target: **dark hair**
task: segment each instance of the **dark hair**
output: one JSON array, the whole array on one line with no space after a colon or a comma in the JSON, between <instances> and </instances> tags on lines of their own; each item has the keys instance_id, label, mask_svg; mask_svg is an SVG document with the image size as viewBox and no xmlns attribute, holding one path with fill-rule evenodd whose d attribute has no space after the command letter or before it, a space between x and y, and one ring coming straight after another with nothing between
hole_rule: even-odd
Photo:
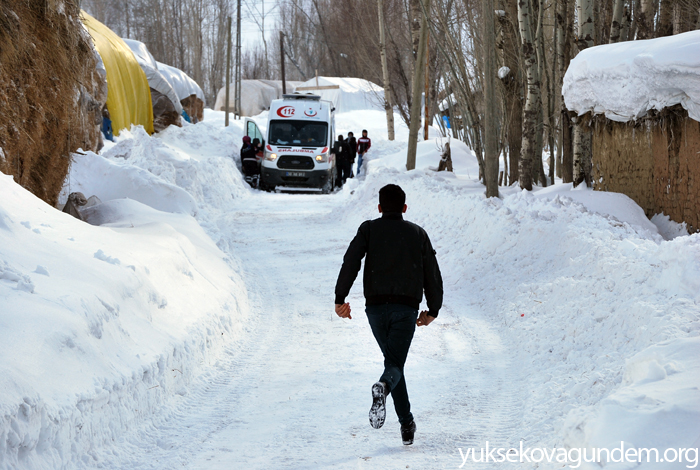
<instances>
[{"instance_id":1,"label":"dark hair","mask_svg":"<svg viewBox=\"0 0 700 470\"><path fill-rule=\"evenodd\" d=\"M365 128L364 130L363 128L362 133L367 133L368 132Z\"/></svg>"},{"instance_id":2,"label":"dark hair","mask_svg":"<svg viewBox=\"0 0 700 470\"><path fill-rule=\"evenodd\" d=\"M254 146L260 144L260 139L256 138L254 138L252 142L252 143Z\"/></svg>"},{"instance_id":3,"label":"dark hair","mask_svg":"<svg viewBox=\"0 0 700 470\"><path fill-rule=\"evenodd\" d=\"M343 141L344 139L342 134L341 133L338 137L338 141Z\"/></svg>"},{"instance_id":4,"label":"dark hair","mask_svg":"<svg viewBox=\"0 0 700 470\"><path fill-rule=\"evenodd\" d=\"M348 132L348 137L353 136L354 136L354 133L352 132Z\"/></svg>"},{"instance_id":5,"label":"dark hair","mask_svg":"<svg viewBox=\"0 0 700 470\"><path fill-rule=\"evenodd\" d=\"M390 184L381 188L379 192L379 203L382 208L382 212L387 213L397 212L401 213L405 204L406 198L405 192L398 185Z\"/></svg>"}]
</instances>

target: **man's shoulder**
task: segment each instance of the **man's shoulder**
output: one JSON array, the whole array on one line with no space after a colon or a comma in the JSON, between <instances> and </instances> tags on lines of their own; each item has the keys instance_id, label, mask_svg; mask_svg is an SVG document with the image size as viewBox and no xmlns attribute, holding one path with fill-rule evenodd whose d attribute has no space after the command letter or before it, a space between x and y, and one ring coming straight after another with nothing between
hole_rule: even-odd
<instances>
[{"instance_id":1,"label":"man's shoulder","mask_svg":"<svg viewBox=\"0 0 700 470\"><path fill-rule=\"evenodd\" d=\"M420 226L417 224L410 221L404 220L404 223L420 234L423 235L427 236L427 232Z\"/></svg>"}]
</instances>

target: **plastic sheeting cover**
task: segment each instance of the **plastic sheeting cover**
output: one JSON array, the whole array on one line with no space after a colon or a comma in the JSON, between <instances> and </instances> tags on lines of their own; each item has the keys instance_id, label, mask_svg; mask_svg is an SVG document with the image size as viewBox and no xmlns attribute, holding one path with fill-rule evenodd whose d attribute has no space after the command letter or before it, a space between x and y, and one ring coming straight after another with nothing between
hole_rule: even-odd
<instances>
[{"instance_id":1,"label":"plastic sheeting cover","mask_svg":"<svg viewBox=\"0 0 700 470\"><path fill-rule=\"evenodd\" d=\"M124 42L130 47L141 67L145 73L150 87L156 90L167 97L173 104L178 114L182 114L182 106L178 95L169 82L157 68L157 64L144 44L136 40L124 39Z\"/></svg>"},{"instance_id":2,"label":"plastic sheeting cover","mask_svg":"<svg viewBox=\"0 0 700 470\"><path fill-rule=\"evenodd\" d=\"M123 41L127 44L134 54L136 58L139 63L144 63L151 67L158 70L157 63L145 44L142 42L136 40L123 38Z\"/></svg>"},{"instance_id":3,"label":"plastic sheeting cover","mask_svg":"<svg viewBox=\"0 0 700 470\"><path fill-rule=\"evenodd\" d=\"M281 80L241 80L241 116L255 116L270 108L271 101L282 97L282 84ZM222 87L218 92L214 109L217 110L225 110L225 96L226 88ZM235 96L234 89L235 83L230 84L229 99L229 108L232 113L236 104L234 102ZM286 93L293 93L297 86L303 83L296 81L286 81Z\"/></svg>"},{"instance_id":4,"label":"plastic sheeting cover","mask_svg":"<svg viewBox=\"0 0 700 470\"><path fill-rule=\"evenodd\" d=\"M148 133L153 133L153 114L150 89L147 78L131 50L118 35L82 10L82 20L89 33L106 69L108 88L108 95L106 105L109 110L114 132L117 136L121 129L130 128L132 124L142 125Z\"/></svg>"},{"instance_id":5,"label":"plastic sheeting cover","mask_svg":"<svg viewBox=\"0 0 700 470\"><path fill-rule=\"evenodd\" d=\"M177 94L180 100L182 100L192 95L196 95L204 103L206 103L204 94L200 86L190 77L182 71L176 68L160 62L157 62L158 69L165 78L171 85Z\"/></svg>"},{"instance_id":6,"label":"plastic sheeting cover","mask_svg":"<svg viewBox=\"0 0 700 470\"><path fill-rule=\"evenodd\" d=\"M327 100L333 102L336 112L342 112L373 109L380 110L384 110L384 93L383 88L369 81L358 78L332 77L315 77L299 85L299 88L312 87L316 87L318 82L318 86L322 87L333 86L340 87L336 89L306 90L296 90L302 93L310 93L321 96L322 100Z\"/></svg>"}]
</instances>

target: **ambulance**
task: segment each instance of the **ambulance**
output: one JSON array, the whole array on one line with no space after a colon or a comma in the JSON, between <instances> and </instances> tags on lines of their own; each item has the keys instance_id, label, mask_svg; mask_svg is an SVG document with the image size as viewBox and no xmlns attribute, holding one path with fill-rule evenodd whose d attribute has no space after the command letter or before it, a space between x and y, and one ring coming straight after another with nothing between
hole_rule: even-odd
<instances>
[{"instance_id":1,"label":"ambulance","mask_svg":"<svg viewBox=\"0 0 700 470\"><path fill-rule=\"evenodd\" d=\"M286 94L280 99L271 102L266 133L264 157L261 164L261 188L269 190L288 188L313 188L329 194L335 186L337 173L335 158L331 153L335 135L334 108L330 101L321 100L320 96L308 94Z\"/></svg>"}]
</instances>

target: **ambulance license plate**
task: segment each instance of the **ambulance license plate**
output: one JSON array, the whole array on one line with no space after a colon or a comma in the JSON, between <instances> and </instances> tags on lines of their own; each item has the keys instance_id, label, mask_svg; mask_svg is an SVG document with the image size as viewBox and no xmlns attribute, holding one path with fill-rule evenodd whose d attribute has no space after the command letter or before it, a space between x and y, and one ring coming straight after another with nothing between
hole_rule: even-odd
<instances>
[{"instance_id":1,"label":"ambulance license plate","mask_svg":"<svg viewBox=\"0 0 700 470\"><path fill-rule=\"evenodd\" d=\"M304 177L306 173L302 172L286 172L286 176L291 177Z\"/></svg>"}]
</instances>

